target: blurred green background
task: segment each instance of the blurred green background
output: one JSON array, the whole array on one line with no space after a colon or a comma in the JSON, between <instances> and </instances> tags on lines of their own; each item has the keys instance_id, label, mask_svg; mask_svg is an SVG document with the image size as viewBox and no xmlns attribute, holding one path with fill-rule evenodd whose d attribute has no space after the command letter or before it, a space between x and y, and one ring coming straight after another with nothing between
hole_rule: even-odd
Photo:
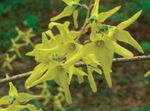
<instances>
[{"instance_id":1,"label":"blurred green background","mask_svg":"<svg viewBox=\"0 0 150 111\"><path fill-rule=\"evenodd\" d=\"M113 74L112 76L114 80L113 88L109 89L106 84L103 78L97 77L97 84L99 89L96 94L92 94L90 89L86 83L79 87L79 86L75 84L71 86L71 91L74 98L74 102L72 105L68 105L64 104L65 108L69 111L150 111L150 77L144 78L143 76L146 71L150 69L150 61L145 62L127 63L123 64L114 64L113 69ZM15 38L17 35L15 28L17 25L21 30L25 30L32 27L36 36L34 40L35 42L40 40L42 31L46 30L51 17L57 15L64 8L65 4L59 0L0 0L0 55L6 52L11 45L11 38ZM146 54L150 53L150 13L149 15L150 7L150 0L101 0L101 7L100 11L106 11L118 5L122 5L122 9L110 18L106 23L113 24L117 24L122 21L125 20L138 11L143 9L143 13L139 20L126 30L129 30L136 40L140 43L144 50ZM31 59L24 56L23 60L19 60L12 64L20 65L20 67L17 66L13 72L15 74L19 72L28 71L32 69L35 65L34 61L30 62L26 61ZM86 14L83 10L80 14L79 21L82 25L83 18ZM33 48L28 47L30 48L22 49L26 52ZM135 55L139 55L134 49ZM84 3L88 0L83 0Z\"/></svg>"}]
</instances>

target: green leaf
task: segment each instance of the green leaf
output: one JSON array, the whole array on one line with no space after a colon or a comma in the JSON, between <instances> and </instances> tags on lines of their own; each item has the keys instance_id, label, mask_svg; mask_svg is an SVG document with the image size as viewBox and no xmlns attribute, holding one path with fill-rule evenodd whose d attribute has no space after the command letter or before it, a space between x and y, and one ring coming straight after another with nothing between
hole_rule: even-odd
<instances>
[{"instance_id":1,"label":"green leaf","mask_svg":"<svg viewBox=\"0 0 150 111\"><path fill-rule=\"evenodd\" d=\"M142 105L140 108L140 111L150 111L150 106L146 105Z\"/></svg>"},{"instance_id":2,"label":"green leaf","mask_svg":"<svg viewBox=\"0 0 150 111\"><path fill-rule=\"evenodd\" d=\"M35 106L39 109L43 106L39 103L41 102L39 102L35 99L30 100L28 103L34 105Z\"/></svg>"},{"instance_id":3,"label":"green leaf","mask_svg":"<svg viewBox=\"0 0 150 111\"><path fill-rule=\"evenodd\" d=\"M130 110L132 111L141 111L137 108L133 108L133 109Z\"/></svg>"},{"instance_id":4,"label":"green leaf","mask_svg":"<svg viewBox=\"0 0 150 111\"><path fill-rule=\"evenodd\" d=\"M23 20L24 25L31 27L32 27L38 24L38 18L36 16L32 15L28 15L24 17L24 22Z\"/></svg>"},{"instance_id":5,"label":"green leaf","mask_svg":"<svg viewBox=\"0 0 150 111\"><path fill-rule=\"evenodd\" d=\"M141 42L141 47L142 47L144 51L149 51L150 49L150 42L146 41L142 41L144 42Z\"/></svg>"}]
</instances>

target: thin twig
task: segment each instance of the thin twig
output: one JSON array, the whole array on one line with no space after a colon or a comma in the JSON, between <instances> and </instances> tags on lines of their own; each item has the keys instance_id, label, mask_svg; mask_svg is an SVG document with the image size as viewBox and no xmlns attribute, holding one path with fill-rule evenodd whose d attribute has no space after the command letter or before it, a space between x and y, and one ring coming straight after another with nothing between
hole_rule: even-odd
<instances>
[{"instance_id":1,"label":"thin twig","mask_svg":"<svg viewBox=\"0 0 150 111\"><path fill-rule=\"evenodd\" d=\"M150 60L150 55L144 55L142 56L137 56L130 58L115 58L113 59L113 63L119 63L130 62L139 61ZM24 73L15 75L15 76L10 77L2 79L0 79L0 84L5 83L11 82L12 81L21 79L26 78L33 72L31 71ZM86 65L82 62L78 62L80 63L76 63L75 66L78 67L84 66Z\"/></svg>"},{"instance_id":2,"label":"thin twig","mask_svg":"<svg viewBox=\"0 0 150 111\"><path fill-rule=\"evenodd\" d=\"M26 78L33 72L31 71L25 73L14 75L16 76L9 77L2 79L0 79L0 84L5 83L11 82L12 81L21 79Z\"/></svg>"},{"instance_id":3,"label":"thin twig","mask_svg":"<svg viewBox=\"0 0 150 111\"><path fill-rule=\"evenodd\" d=\"M91 5L91 1L89 5L87 8L87 12L86 16L85 21L81 29L80 34L76 37L76 41L77 40L84 34L86 27L87 26L90 15L91 9L93 5Z\"/></svg>"}]
</instances>

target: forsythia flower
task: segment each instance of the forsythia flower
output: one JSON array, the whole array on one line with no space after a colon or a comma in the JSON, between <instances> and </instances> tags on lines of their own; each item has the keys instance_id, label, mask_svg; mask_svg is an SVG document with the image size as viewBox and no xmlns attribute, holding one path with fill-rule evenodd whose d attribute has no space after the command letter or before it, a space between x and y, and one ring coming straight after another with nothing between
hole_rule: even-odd
<instances>
[{"instance_id":1,"label":"forsythia flower","mask_svg":"<svg viewBox=\"0 0 150 111\"><path fill-rule=\"evenodd\" d=\"M78 10L81 6L79 2L81 0L62 0L63 2L67 4L67 5L62 12L58 15L52 18L51 17L51 21L55 21L64 17L69 16L73 14L75 28L78 28L78 24L77 20L79 11Z\"/></svg>"},{"instance_id":2,"label":"forsythia flower","mask_svg":"<svg viewBox=\"0 0 150 111\"><path fill-rule=\"evenodd\" d=\"M11 57L10 58L9 54L5 54L3 58L4 60L4 62L2 66L4 68L8 67L11 71L13 68L11 65L11 63L16 57L16 55L15 55Z\"/></svg>"},{"instance_id":3,"label":"forsythia flower","mask_svg":"<svg viewBox=\"0 0 150 111\"><path fill-rule=\"evenodd\" d=\"M26 45L30 44L33 45L32 40L31 42L31 38L32 38L36 35L33 33L33 29L31 28L26 31L22 32L24 31L22 31L17 27L16 26L16 30L18 34L16 38L15 37L15 41L21 40L21 41L25 42Z\"/></svg>"},{"instance_id":4,"label":"forsythia flower","mask_svg":"<svg viewBox=\"0 0 150 111\"><path fill-rule=\"evenodd\" d=\"M27 108L28 109L34 111L43 111L40 109L38 109L34 106L30 104L27 104L27 101L28 103L31 99L36 98L39 96L35 96L27 93L22 92L20 93L19 94L16 88L11 81L9 84L9 95L5 96L1 98L0 99L1 103L0 101L0 111L22 111L22 110ZM5 106L4 108L2 107Z\"/></svg>"},{"instance_id":5,"label":"forsythia flower","mask_svg":"<svg viewBox=\"0 0 150 111\"><path fill-rule=\"evenodd\" d=\"M133 55L131 52L117 44L116 41L117 40L128 43L129 44L136 48L136 49L142 53L143 53L143 51L139 44L136 42L128 32L123 30L125 28L131 24L138 18L141 13L141 10L132 17L126 21L119 24L117 27L104 25L103 24L97 25L95 20L94 23L91 23L91 33L90 37L91 43L87 43L79 52L78 54L66 62L65 65L69 65L77 61L86 55L91 54L97 55L96 56L100 63L103 69L107 82L110 87L112 86L112 81L110 75L111 68L114 52L124 57L132 57Z\"/></svg>"},{"instance_id":6,"label":"forsythia flower","mask_svg":"<svg viewBox=\"0 0 150 111\"><path fill-rule=\"evenodd\" d=\"M141 47L125 29L127 27L133 23L140 15L141 11L137 13L129 19L123 22L116 26L107 25L103 23L106 19L112 15L120 9L120 6L106 12L99 13L99 0L95 0L95 2L89 18L87 19L89 20L86 26L85 25L85 30L90 32L89 37L88 35L82 43L81 43L77 37L82 33L79 31L70 31L69 28L70 22L67 21L63 23L51 22L49 25L49 30L42 33L42 43L36 45L33 51L27 54L35 57L35 60L40 63L34 69L30 77L26 80L25 85L26 88L30 88L44 82L48 80L52 80L60 86L65 94L65 98L68 103L72 102L69 86L71 82L73 75L76 75L79 83L84 83L84 77L87 77L91 88L93 92L97 92L97 87L93 76L93 72L96 72L101 75L104 74L109 87L113 86L110 74L111 73L112 61L115 53L126 58L133 56L132 52L121 46L116 41L121 41L130 44L140 52L143 53L143 51ZM79 0L63 0L68 6L57 16L51 19L51 21L55 21L59 19L64 17L69 16L76 11L77 6L82 6L82 4L79 4ZM76 63L83 62L85 65L85 67L77 67ZM54 34L53 31L54 26L58 31L60 33Z\"/></svg>"},{"instance_id":7,"label":"forsythia flower","mask_svg":"<svg viewBox=\"0 0 150 111\"><path fill-rule=\"evenodd\" d=\"M25 45L23 44L19 43L21 44L15 43L17 42L13 39L11 39L12 45L12 46L9 50L10 52L14 52L19 56L17 57L21 57L21 53L20 53L19 49Z\"/></svg>"},{"instance_id":8,"label":"forsythia flower","mask_svg":"<svg viewBox=\"0 0 150 111\"><path fill-rule=\"evenodd\" d=\"M122 6L118 6L106 12L103 12L99 13L99 4L100 0L95 0L94 6L91 12L91 18L90 16L91 22L96 21L99 23L102 23L103 22L112 15L118 11L121 7Z\"/></svg>"},{"instance_id":9,"label":"forsythia flower","mask_svg":"<svg viewBox=\"0 0 150 111\"><path fill-rule=\"evenodd\" d=\"M35 56L36 60L40 62L41 62L34 70L31 76L27 79L26 84L25 84L27 88L29 88L43 82L44 81L49 80L53 80L64 89L65 96L68 103L71 103L71 98L68 84L69 84L73 75L74 74L82 76L84 76L86 75L83 71L78 68L74 67L74 65L67 67L64 68L63 63L63 59L61 60L62 56L67 57L64 59L70 59L82 46L74 41L74 38L80 33L73 31L69 31L68 26L69 26L69 22L65 22L64 24L61 24L53 22L50 25L49 23L49 28L51 29L55 26L57 27L60 32L60 34L59 34L54 37L54 36L51 30L46 31L48 32L43 33L42 44L37 45L33 51L28 54L29 55ZM48 35L51 39L49 41L47 37ZM68 76L67 74L69 74L69 78ZM38 75L36 74L39 73Z\"/></svg>"}]
</instances>

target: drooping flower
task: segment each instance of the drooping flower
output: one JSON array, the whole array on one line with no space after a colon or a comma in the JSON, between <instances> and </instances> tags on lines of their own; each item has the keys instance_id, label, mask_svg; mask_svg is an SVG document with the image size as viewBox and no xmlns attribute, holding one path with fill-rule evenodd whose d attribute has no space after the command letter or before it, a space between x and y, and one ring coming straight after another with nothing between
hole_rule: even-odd
<instances>
[{"instance_id":1,"label":"drooping flower","mask_svg":"<svg viewBox=\"0 0 150 111\"><path fill-rule=\"evenodd\" d=\"M112 57L113 59L112 53L114 53L114 52L124 57L132 57L133 55L132 53L115 42L110 39L110 38L106 36L102 38L100 34L97 35L98 36L100 35L99 40L95 40L90 42L91 43L84 44L86 45L82 47L84 48L81 48L77 54L69 60L67 61L66 62L64 66L70 66L70 64L72 64L76 62L80 59L84 57L86 55L90 54L94 54L98 60L100 64L103 69L104 74L106 78L107 82L110 87L112 86L112 81L110 75L111 68L112 62Z\"/></svg>"},{"instance_id":2,"label":"drooping flower","mask_svg":"<svg viewBox=\"0 0 150 111\"><path fill-rule=\"evenodd\" d=\"M112 32L111 31L109 32L113 34L112 35L110 34L112 37L112 38L117 40L123 42L127 43L137 49L139 52L144 53L143 49L141 47L131 35L130 33L123 29L125 29L126 28L136 21L139 16L141 15L142 11L140 11L138 12L132 16L132 17L125 21L119 24L114 28Z\"/></svg>"},{"instance_id":3,"label":"drooping flower","mask_svg":"<svg viewBox=\"0 0 150 111\"><path fill-rule=\"evenodd\" d=\"M9 94L0 98L0 111L22 111L22 110L27 108L28 109L34 111L43 111L40 109L38 109L34 106L30 104L27 103L32 99L38 98L40 96L38 95L39 96L29 94L27 93L21 92L19 93L16 88L11 81L10 83L9 81ZM5 106L4 108L2 107Z\"/></svg>"},{"instance_id":4,"label":"drooping flower","mask_svg":"<svg viewBox=\"0 0 150 111\"><path fill-rule=\"evenodd\" d=\"M118 6L108 11L99 13L99 6L100 0L95 0L95 2L93 8L91 12L91 17L90 18L91 22L103 23L103 22L115 13L122 7L120 6Z\"/></svg>"},{"instance_id":5,"label":"drooping flower","mask_svg":"<svg viewBox=\"0 0 150 111\"><path fill-rule=\"evenodd\" d=\"M79 12L78 10L81 6L79 2L81 0L63 0L63 2L67 5L62 12L58 15L52 18L51 17L51 21L55 21L60 19L64 17L71 16L73 13L74 23L75 28L78 28L78 24L77 20Z\"/></svg>"}]
</instances>

